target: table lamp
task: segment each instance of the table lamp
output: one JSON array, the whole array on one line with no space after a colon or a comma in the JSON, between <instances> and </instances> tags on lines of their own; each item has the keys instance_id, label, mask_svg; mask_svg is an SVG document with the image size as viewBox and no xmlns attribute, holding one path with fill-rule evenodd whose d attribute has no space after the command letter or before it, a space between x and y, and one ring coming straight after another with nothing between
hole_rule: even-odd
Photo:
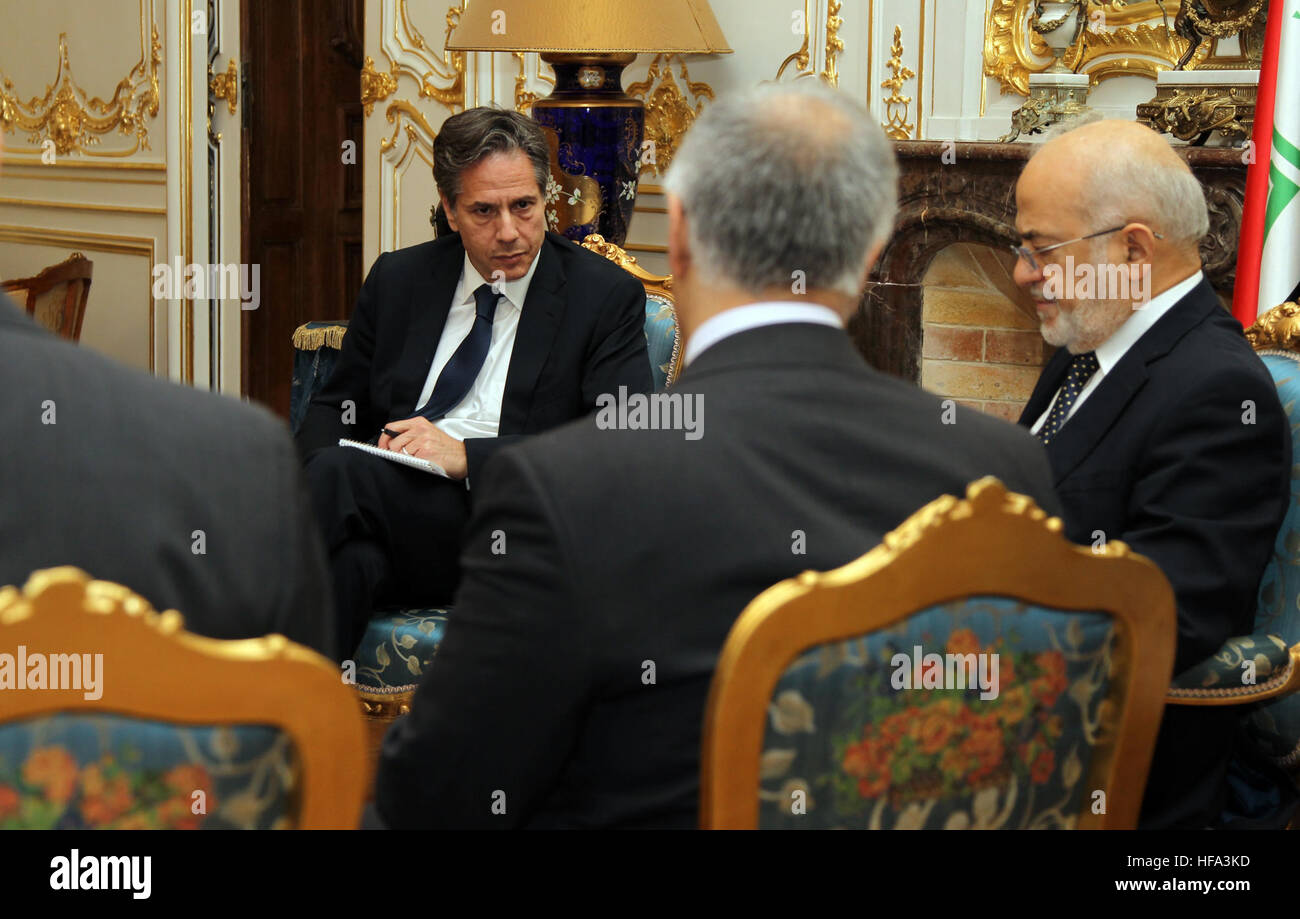
<instances>
[{"instance_id":1,"label":"table lamp","mask_svg":"<svg viewBox=\"0 0 1300 919\"><path fill-rule=\"evenodd\" d=\"M548 227L578 242L593 232L622 246L633 214L641 162L645 115L643 101L626 95L621 84L622 71L640 53L731 53L707 0L476 0L463 13L445 48L454 51L533 51L554 68L557 82L551 95L532 104L532 116L551 135L553 188L548 189Z\"/></svg>"}]
</instances>

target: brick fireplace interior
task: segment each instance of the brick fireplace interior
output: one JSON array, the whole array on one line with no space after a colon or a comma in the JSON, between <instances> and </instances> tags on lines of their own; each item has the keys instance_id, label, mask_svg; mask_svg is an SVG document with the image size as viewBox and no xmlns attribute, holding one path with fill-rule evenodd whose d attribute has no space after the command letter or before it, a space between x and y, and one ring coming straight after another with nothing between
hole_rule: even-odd
<instances>
[{"instance_id":1,"label":"brick fireplace interior","mask_svg":"<svg viewBox=\"0 0 1300 919\"><path fill-rule=\"evenodd\" d=\"M923 279L920 385L928 391L998 417L1015 422L1031 392L1042 367L1055 349L1043 342L1032 302L1011 279L1015 256L975 243L957 243L938 252Z\"/></svg>"}]
</instances>

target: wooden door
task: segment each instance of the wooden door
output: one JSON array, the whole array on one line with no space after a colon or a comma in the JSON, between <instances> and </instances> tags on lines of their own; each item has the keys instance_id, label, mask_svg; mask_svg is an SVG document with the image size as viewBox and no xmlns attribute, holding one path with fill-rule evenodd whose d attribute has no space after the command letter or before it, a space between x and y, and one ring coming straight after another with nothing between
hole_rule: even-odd
<instances>
[{"instance_id":1,"label":"wooden door","mask_svg":"<svg viewBox=\"0 0 1300 919\"><path fill-rule=\"evenodd\" d=\"M245 115L243 135L243 261L260 265L261 305L244 314L242 347L243 393L287 418L292 368L292 331L304 321L349 317L362 281L363 115L360 100L360 73L362 66L364 0L246 0L241 11L244 82L241 102ZM344 164L343 145L348 139L355 142L355 163Z\"/></svg>"}]
</instances>

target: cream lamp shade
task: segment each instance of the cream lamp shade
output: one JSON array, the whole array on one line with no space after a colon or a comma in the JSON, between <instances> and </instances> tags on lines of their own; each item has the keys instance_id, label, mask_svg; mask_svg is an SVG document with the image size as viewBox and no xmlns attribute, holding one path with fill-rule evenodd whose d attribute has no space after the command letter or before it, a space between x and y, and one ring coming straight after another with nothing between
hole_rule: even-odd
<instances>
[{"instance_id":1,"label":"cream lamp shade","mask_svg":"<svg viewBox=\"0 0 1300 919\"><path fill-rule=\"evenodd\" d=\"M464 11L445 48L451 51L528 51L562 53L622 52L631 53L732 53L707 0L476 0Z\"/></svg>"}]
</instances>

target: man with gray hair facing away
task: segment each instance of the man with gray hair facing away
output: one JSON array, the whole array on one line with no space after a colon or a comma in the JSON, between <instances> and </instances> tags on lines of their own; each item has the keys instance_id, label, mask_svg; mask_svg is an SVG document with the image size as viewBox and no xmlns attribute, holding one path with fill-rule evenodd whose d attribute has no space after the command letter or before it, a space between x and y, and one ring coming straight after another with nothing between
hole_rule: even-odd
<instances>
[{"instance_id":1,"label":"man with gray hair facing away","mask_svg":"<svg viewBox=\"0 0 1300 919\"><path fill-rule=\"evenodd\" d=\"M601 413L498 453L484 474L484 495L469 526L455 617L411 707L386 736L377 777L376 816L392 827L693 827L697 823L702 718L717 655L737 615L762 590L805 569L835 569L868 551L911 513L943 493L963 495L969 481L991 474L1057 512L1043 449L1013 425L958 408L868 367L842 330L896 214L897 167L890 144L863 107L820 84L764 87L709 107L687 136L667 178L670 257L688 364L670 394L681 402L680 424L649 429L631 412ZM505 553L493 552L494 532L507 540Z\"/></svg>"},{"instance_id":2,"label":"man with gray hair facing away","mask_svg":"<svg viewBox=\"0 0 1300 919\"><path fill-rule=\"evenodd\" d=\"M1290 434L1273 382L1200 270L1199 242L1209 228L1201 184L1165 140L1142 124L1104 120L1068 131L1044 144L1026 166L1017 186L1017 231L1021 237L1014 279L1034 297L1044 338L1060 349L1046 366L1020 420L1046 445L1070 540L1087 545L1119 539L1160 566L1175 590L1179 610L1175 674L1213 656L1227 638L1252 633L1258 586L1289 500ZM1165 712L1146 788L1140 827L1193 828L1228 825L1230 813L1260 821L1272 815L1284 825L1293 793L1284 775L1257 759L1241 737L1232 786L1254 802L1229 797L1228 769L1238 714L1233 708L1169 706Z\"/></svg>"}]
</instances>

